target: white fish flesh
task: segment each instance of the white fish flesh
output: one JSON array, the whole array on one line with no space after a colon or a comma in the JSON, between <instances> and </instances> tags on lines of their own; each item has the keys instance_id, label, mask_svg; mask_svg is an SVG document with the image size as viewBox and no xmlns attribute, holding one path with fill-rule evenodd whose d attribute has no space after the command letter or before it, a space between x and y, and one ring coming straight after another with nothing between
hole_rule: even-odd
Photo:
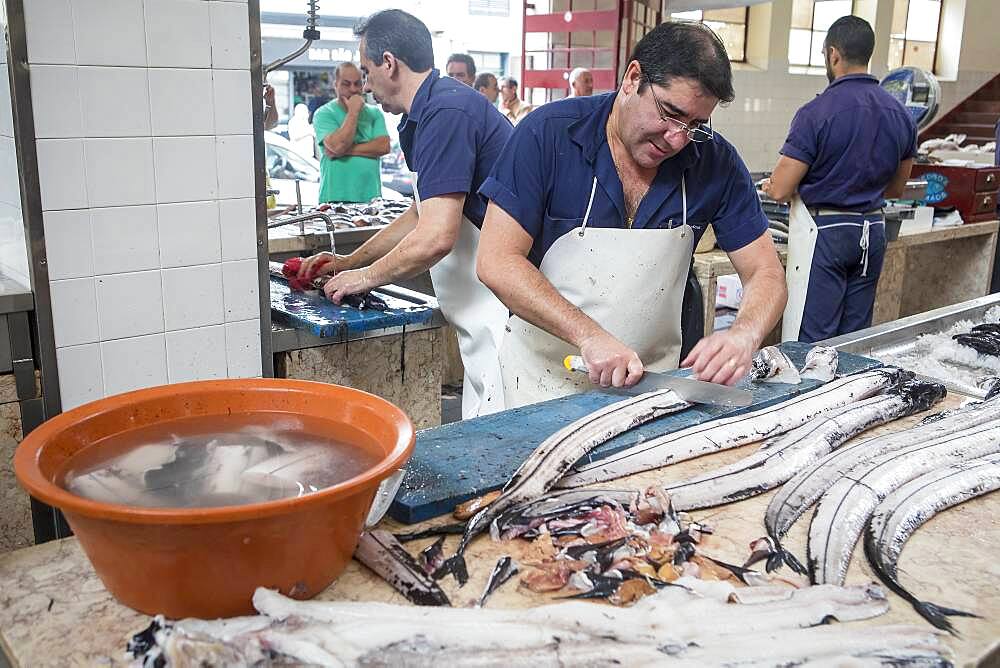
<instances>
[{"instance_id":1,"label":"white fish flesh","mask_svg":"<svg viewBox=\"0 0 1000 668\"><path fill-rule=\"evenodd\" d=\"M1000 489L1000 453L954 464L946 468L935 470L912 480L897 489L886 497L873 514L866 532L864 546L866 557L880 579L890 588L910 603L916 611L936 627L954 633L953 627L946 617L951 615L974 616L964 612L922 601L905 589L898 579L898 561L908 539L918 528L937 513L968 500Z\"/></svg>"},{"instance_id":2,"label":"white fish flesh","mask_svg":"<svg viewBox=\"0 0 1000 668\"><path fill-rule=\"evenodd\" d=\"M668 484L664 488L676 510L686 510L721 505L758 495L785 482L797 472L838 447L849 439L866 430L910 414L927 409L943 397L946 391L940 384L911 381L905 381L884 394L824 413L782 436L769 440L755 453L735 463L682 482Z\"/></svg>"},{"instance_id":3,"label":"white fish flesh","mask_svg":"<svg viewBox=\"0 0 1000 668\"><path fill-rule=\"evenodd\" d=\"M838 352L836 348L820 346L815 346L807 353L804 365L799 372L801 378L818 380L822 382L829 382L835 377L838 366Z\"/></svg>"},{"instance_id":4,"label":"white fish flesh","mask_svg":"<svg viewBox=\"0 0 1000 668\"><path fill-rule=\"evenodd\" d=\"M620 401L580 418L543 441L521 465L505 485L500 496L470 519L455 555L447 561L443 568L454 574L462 585L468 579L462 555L471 539L483 531L504 511L516 505L541 497L564 475L569 468L596 446L630 429L667 414L688 408L691 404L682 400L670 389L643 394Z\"/></svg>"},{"instance_id":5,"label":"white fish flesh","mask_svg":"<svg viewBox=\"0 0 1000 668\"><path fill-rule=\"evenodd\" d=\"M572 488L606 481L744 445L782 434L803 424L825 411L849 404L875 395L898 382L901 370L894 368L883 368L848 376L782 402L750 412L707 422L648 440L599 460L579 465L557 483L556 488Z\"/></svg>"},{"instance_id":6,"label":"white fish flesh","mask_svg":"<svg viewBox=\"0 0 1000 668\"><path fill-rule=\"evenodd\" d=\"M799 384L802 380L794 364L788 356L776 346L768 346L758 351L751 363L751 368L748 374L749 379L753 382Z\"/></svg>"},{"instance_id":7,"label":"white fish flesh","mask_svg":"<svg viewBox=\"0 0 1000 668\"><path fill-rule=\"evenodd\" d=\"M857 442L835 451L797 474L778 490L769 503L765 516L764 523L774 551L768 562L768 571L774 570L784 562L799 573L807 573L805 567L792 555L781 547L780 542L798 518L811 506L838 480L859 464L879 456L921 443L929 442L959 431L969 430L970 435L985 425L1000 418L1000 401L969 403L964 407L932 415L910 429L892 433Z\"/></svg>"},{"instance_id":8,"label":"white fish flesh","mask_svg":"<svg viewBox=\"0 0 1000 668\"><path fill-rule=\"evenodd\" d=\"M906 482L931 471L962 461L986 456L1000 452L1000 426L993 425L989 428L951 435L933 442L919 444L875 458L852 469L822 496L811 521L807 550L810 575L813 582L839 584L843 582L858 538L878 504L890 493Z\"/></svg>"},{"instance_id":9,"label":"white fish flesh","mask_svg":"<svg viewBox=\"0 0 1000 668\"><path fill-rule=\"evenodd\" d=\"M768 666L768 652L779 652L783 663L797 663L825 657L943 655L945 651L930 633L909 627L880 627L864 630L842 625L809 628L829 619L845 621L873 618L889 609L883 593L877 586L817 587L793 591L788 597L750 604L730 603L701 597L680 587L671 587L643 599L631 608L612 608L580 602L564 602L522 610L423 608L367 602L296 602L269 590L257 589L253 605L262 613L258 618L243 618L238 625L217 621L185 620L169 625L159 617L131 648L147 666L252 665L288 661L325 666L383 665L523 665L552 665L561 659L571 665L607 665L625 660L628 665L700 666L734 662Z\"/></svg>"}]
</instances>

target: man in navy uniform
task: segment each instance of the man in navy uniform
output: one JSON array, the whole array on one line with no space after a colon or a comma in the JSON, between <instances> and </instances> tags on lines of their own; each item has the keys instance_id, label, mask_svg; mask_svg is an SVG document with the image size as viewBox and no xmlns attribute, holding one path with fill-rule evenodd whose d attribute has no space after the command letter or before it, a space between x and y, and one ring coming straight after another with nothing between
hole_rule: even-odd
<instances>
[{"instance_id":1,"label":"man in navy uniform","mask_svg":"<svg viewBox=\"0 0 1000 668\"><path fill-rule=\"evenodd\" d=\"M883 208L885 198L900 197L916 154L916 127L903 105L880 87L877 79L866 72L875 45L872 27L858 16L843 16L831 25L823 45L829 86L797 112L771 177L761 187L775 201L791 201L789 227L788 300L783 323L783 339L812 342L870 327L876 288L883 260L886 241Z\"/></svg>"}]
</instances>

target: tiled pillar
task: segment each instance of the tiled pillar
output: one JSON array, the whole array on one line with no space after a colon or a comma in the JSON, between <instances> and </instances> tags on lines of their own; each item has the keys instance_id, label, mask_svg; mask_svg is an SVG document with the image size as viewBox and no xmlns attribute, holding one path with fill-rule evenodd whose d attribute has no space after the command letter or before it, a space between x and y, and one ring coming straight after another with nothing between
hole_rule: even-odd
<instances>
[{"instance_id":1,"label":"tiled pillar","mask_svg":"<svg viewBox=\"0 0 1000 668\"><path fill-rule=\"evenodd\" d=\"M0 44L0 114L0 273L16 279L26 286L30 285L27 250L25 241L19 184L19 175L14 133L6 44ZM6 31L6 14L0 2L0 30Z\"/></svg>"},{"instance_id":2,"label":"tiled pillar","mask_svg":"<svg viewBox=\"0 0 1000 668\"><path fill-rule=\"evenodd\" d=\"M62 410L105 396L142 387L189 380L262 375L256 196L251 79L250 9L246 0L23 0L23 5L45 249Z\"/></svg>"}]
</instances>

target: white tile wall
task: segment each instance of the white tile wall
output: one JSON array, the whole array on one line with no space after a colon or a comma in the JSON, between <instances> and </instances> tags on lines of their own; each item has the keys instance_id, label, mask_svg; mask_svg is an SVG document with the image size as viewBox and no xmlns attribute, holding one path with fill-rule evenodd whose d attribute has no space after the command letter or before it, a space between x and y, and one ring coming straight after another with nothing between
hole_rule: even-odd
<instances>
[{"instance_id":1,"label":"white tile wall","mask_svg":"<svg viewBox=\"0 0 1000 668\"><path fill-rule=\"evenodd\" d=\"M218 135L237 134L252 134L253 129L251 107L251 80L249 70L213 70L213 96L215 119L215 130Z\"/></svg>"},{"instance_id":2,"label":"white tile wall","mask_svg":"<svg viewBox=\"0 0 1000 668\"><path fill-rule=\"evenodd\" d=\"M219 198L241 198L252 197L254 193L254 183L252 170L247 171L247 165L253 165L253 137L249 135L229 135L217 137L218 176Z\"/></svg>"},{"instance_id":3,"label":"white tile wall","mask_svg":"<svg viewBox=\"0 0 1000 668\"><path fill-rule=\"evenodd\" d=\"M260 322L256 319L244 321L227 323L225 326L226 332L227 364L229 377L256 377L261 375L261 355Z\"/></svg>"},{"instance_id":4,"label":"white tile wall","mask_svg":"<svg viewBox=\"0 0 1000 668\"><path fill-rule=\"evenodd\" d=\"M172 204L162 204L157 206L160 246L160 267L167 268L221 262L221 248L219 224L219 202L209 201Z\"/></svg>"},{"instance_id":5,"label":"white tile wall","mask_svg":"<svg viewBox=\"0 0 1000 668\"><path fill-rule=\"evenodd\" d=\"M161 295L161 276L159 271L144 271L100 276L96 280L99 319L100 325L100 339L104 341L145 335L164 331L164 306Z\"/></svg>"},{"instance_id":6,"label":"white tile wall","mask_svg":"<svg viewBox=\"0 0 1000 668\"><path fill-rule=\"evenodd\" d=\"M149 69L149 88L153 134L163 136L214 135L214 122L212 72L206 69Z\"/></svg>"},{"instance_id":7,"label":"white tile wall","mask_svg":"<svg viewBox=\"0 0 1000 668\"><path fill-rule=\"evenodd\" d=\"M248 6L245 0L32 0L24 4L37 138L36 145L63 404L67 408L106 395L160 383L230 376L261 375L250 53ZM0 105L0 267L4 267L8 238L21 231L19 191L4 188L5 153L14 153L3 139L11 114ZM3 97L6 75L0 73L0 101Z\"/></svg>"},{"instance_id":8,"label":"white tile wall","mask_svg":"<svg viewBox=\"0 0 1000 668\"><path fill-rule=\"evenodd\" d=\"M155 202L152 146L151 138L84 139L86 184L89 205L94 207L151 204Z\"/></svg>"},{"instance_id":9,"label":"white tile wall","mask_svg":"<svg viewBox=\"0 0 1000 668\"><path fill-rule=\"evenodd\" d=\"M71 0L77 63L81 65L147 66L142 0Z\"/></svg>"},{"instance_id":10,"label":"white tile wall","mask_svg":"<svg viewBox=\"0 0 1000 668\"><path fill-rule=\"evenodd\" d=\"M94 276L94 265L92 236L90 215L87 210L66 210L64 211L51 211L43 213L43 224L46 242L46 251L50 280L89 277Z\"/></svg>"},{"instance_id":11,"label":"white tile wall","mask_svg":"<svg viewBox=\"0 0 1000 668\"><path fill-rule=\"evenodd\" d=\"M59 382L60 394L63 410L67 410L104 396L104 383L100 344L87 344L76 346L70 346L57 349L56 354L59 373Z\"/></svg>"},{"instance_id":12,"label":"white tile wall","mask_svg":"<svg viewBox=\"0 0 1000 668\"><path fill-rule=\"evenodd\" d=\"M218 178L216 166L216 137L178 137L176 138L153 138L157 193L158 201L162 203L193 201L215 199L218 195Z\"/></svg>"},{"instance_id":13,"label":"white tile wall","mask_svg":"<svg viewBox=\"0 0 1000 668\"><path fill-rule=\"evenodd\" d=\"M70 346L98 341L100 336L94 278L82 278L50 281L50 292L56 347Z\"/></svg>"},{"instance_id":14,"label":"white tile wall","mask_svg":"<svg viewBox=\"0 0 1000 668\"><path fill-rule=\"evenodd\" d=\"M85 173L83 140L79 139L38 139L36 143L41 201L43 210L74 209L87 207L88 203Z\"/></svg>"},{"instance_id":15,"label":"white tile wall","mask_svg":"<svg viewBox=\"0 0 1000 668\"><path fill-rule=\"evenodd\" d=\"M163 334L127 338L101 343L101 349L105 395L111 395L152 386L167 384L168 380L166 360L165 339Z\"/></svg>"},{"instance_id":16,"label":"white tile wall","mask_svg":"<svg viewBox=\"0 0 1000 668\"><path fill-rule=\"evenodd\" d=\"M219 200L219 220L221 232L221 256L223 261L230 261L248 259L256 259L257 250L255 220L255 200L251 198Z\"/></svg>"},{"instance_id":17,"label":"white tile wall","mask_svg":"<svg viewBox=\"0 0 1000 668\"><path fill-rule=\"evenodd\" d=\"M34 113L35 132L37 138L70 138L83 136L83 116L80 103L79 76L79 68L74 66L38 65L31 68L30 75L32 102Z\"/></svg>"},{"instance_id":18,"label":"white tile wall","mask_svg":"<svg viewBox=\"0 0 1000 668\"><path fill-rule=\"evenodd\" d=\"M31 64L51 63L56 64L76 64L74 28L71 9L72 0L45 0L41 2L23 2L27 40L28 60Z\"/></svg>"},{"instance_id":19,"label":"white tile wall","mask_svg":"<svg viewBox=\"0 0 1000 668\"><path fill-rule=\"evenodd\" d=\"M145 0L145 24L148 64L152 67L176 67L211 68L211 53L209 7L203 0Z\"/></svg>"},{"instance_id":20,"label":"white tile wall","mask_svg":"<svg viewBox=\"0 0 1000 668\"><path fill-rule=\"evenodd\" d=\"M168 379L170 383L222 378L227 377L226 334L223 325L168 332L166 336Z\"/></svg>"},{"instance_id":21,"label":"white tile wall","mask_svg":"<svg viewBox=\"0 0 1000 668\"><path fill-rule=\"evenodd\" d=\"M197 266L163 270L163 311L167 331L220 324L224 323L223 298L220 289L222 282L222 272L219 263Z\"/></svg>"},{"instance_id":22,"label":"white tile wall","mask_svg":"<svg viewBox=\"0 0 1000 668\"><path fill-rule=\"evenodd\" d=\"M223 262L223 278L225 302L225 320L229 322L259 317L258 284L256 280L257 272L257 260L244 260L235 262Z\"/></svg>"},{"instance_id":23,"label":"white tile wall","mask_svg":"<svg viewBox=\"0 0 1000 668\"><path fill-rule=\"evenodd\" d=\"M245 4L236 3L209 1L210 11L212 66L217 69L248 69L250 53L248 22L248 9Z\"/></svg>"},{"instance_id":24,"label":"white tile wall","mask_svg":"<svg viewBox=\"0 0 1000 668\"><path fill-rule=\"evenodd\" d=\"M150 135L150 112L149 85L146 68L132 67L79 67L80 100L83 116L83 137L142 137Z\"/></svg>"},{"instance_id":25,"label":"white tile wall","mask_svg":"<svg viewBox=\"0 0 1000 668\"><path fill-rule=\"evenodd\" d=\"M159 269L159 246L158 242L156 208L151 206L131 206L90 209L93 239L93 263L97 274L112 274Z\"/></svg>"}]
</instances>

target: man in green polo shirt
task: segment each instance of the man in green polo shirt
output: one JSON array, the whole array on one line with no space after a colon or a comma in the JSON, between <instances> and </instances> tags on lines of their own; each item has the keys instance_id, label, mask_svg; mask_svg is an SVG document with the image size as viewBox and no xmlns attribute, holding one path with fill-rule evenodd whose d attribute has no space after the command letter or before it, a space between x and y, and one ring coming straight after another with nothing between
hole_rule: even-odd
<instances>
[{"instance_id":1,"label":"man in green polo shirt","mask_svg":"<svg viewBox=\"0 0 1000 668\"><path fill-rule=\"evenodd\" d=\"M360 71L353 63L345 62L336 67L334 87L337 97L316 110L313 121L317 142L322 156L320 161L321 173L320 202L366 202L381 195L380 157L390 152L390 144L382 112L375 106L366 105L362 96L363 79Z\"/></svg>"}]
</instances>

